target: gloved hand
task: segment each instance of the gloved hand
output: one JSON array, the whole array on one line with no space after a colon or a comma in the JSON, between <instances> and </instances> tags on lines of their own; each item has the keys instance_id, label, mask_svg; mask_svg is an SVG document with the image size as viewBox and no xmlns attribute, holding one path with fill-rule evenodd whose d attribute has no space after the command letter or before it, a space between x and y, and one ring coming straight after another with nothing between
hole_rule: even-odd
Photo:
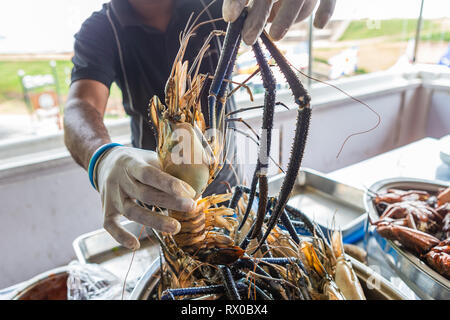
<instances>
[{"instance_id":1,"label":"gloved hand","mask_svg":"<svg viewBox=\"0 0 450 320\"><path fill-rule=\"evenodd\" d=\"M252 0L249 5L249 12L243 27L242 34L243 41L248 45L254 44L256 40L263 30L266 23L272 21L269 33L273 40L280 40L286 33L292 24L299 22L310 16L316 5L319 0ZM330 19L335 7L336 0L320 0L320 4L314 18L314 26L318 28L323 28ZM247 4L248 0L224 0L222 11L223 17L226 22L233 22L238 18L244 8Z\"/></svg>"},{"instance_id":2,"label":"gloved hand","mask_svg":"<svg viewBox=\"0 0 450 320\"><path fill-rule=\"evenodd\" d=\"M119 219L122 214L129 219L161 231L176 234L180 229L180 223L175 219L139 206L134 200L138 200L146 204L189 213L196 206L192 199L195 195L195 191L185 182L161 171L157 152L128 147L119 146L109 150L100 158L95 171L96 181L101 197L104 216L104 228L121 244L130 249L138 249L140 244L137 238L120 225Z\"/></svg>"}]
</instances>

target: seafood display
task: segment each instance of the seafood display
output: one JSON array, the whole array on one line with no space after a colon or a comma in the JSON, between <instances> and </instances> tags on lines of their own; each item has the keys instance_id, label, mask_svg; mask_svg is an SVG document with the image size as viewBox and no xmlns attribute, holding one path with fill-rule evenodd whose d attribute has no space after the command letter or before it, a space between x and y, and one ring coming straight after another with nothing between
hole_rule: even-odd
<instances>
[{"instance_id":1,"label":"seafood display","mask_svg":"<svg viewBox=\"0 0 450 320\"><path fill-rule=\"evenodd\" d=\"M388 239L397 241L404 247L412 252L425 262L436 271L448 279L450 279L450 188L442 189L436 194L421 190L412 190L388 189L385 193L374 195L373 201L379 214L379 220L370 222L375 225L378 233L382 236Z\"/></svg>"},{"instance_id":2,"label":"seafood display","mask_svg":"<svg viewBox=\"0 0 450 320\"><path fill-rule=\"evenodd\" d=\"M237 260L231 263L222 260L220 253L227 257L227 249L212 251L208 259L186 254L167 234L160 239L164 261L160 266L161 276L150 297L154 299L170 300L175 299L231 299L236 300L249 299L268 300L277 299L281 300L292 299L308 300L313 299L347 300L345 299L360 300L365 299L365 294L350 261L345 255L342 234L336 230L331 236L331 242L322 232L304 213L287 205L280 224L275 227L259 250L258 241L249 237L255 228L256 216L252 210L249 219L253 221L244 227L245 233L234 233L235 241L243 251L243 255ZM231 209L236 208L237 220L241 221L245 210L250 189L246 187L237 186L228 205ZM311 236L299 236L293 228L294 222L297 228L301 223L302 228L310 232ZM276 198L269 198L268 211L273 211ZM258 201L258 194L254 197Z\"/></svg>"},{"instance_id":3,"label":"seafood display","mask_svg":"<svg viewBox=\"0 0 450 320\"><path fill-rule=\"evenodd\" d=\"M234 65L241 40L241 31L246 15L245 11L235 22L228 25L221 54L214 77L199 73L199 66L212 38L222 34L218 31L214 31L200 50L195 60L190 63L183 60L188 41L203 23L196 24L196 19L186 27L180 38L181 45L165 88L165 104L155 97L150 102L150 116L158 141L158 153L162 169L174 176L190 184L196 192L196 208L191 212L178 212L169 210L168 214L181 222L180 232L175 235L153 232L161 246L161 277L153 297L157 299L222 299L365 299L363 291L350 262L346 259L341 232L326 236L302 211L287 204L301 165L311 115L310 98L293 69L266 33L261 34L260 39L289 84L298 110L295 133L291 154L281 189L277 197L269 197L267 173L270 157L271 134L275 107L275 80L258 40L252 47L264 85L265 91L261 130L265 133L264 140L260 138L258 158L250 187L237 186L227 194L218 194L202 197L204 191L216 178L227 159L227 127L232 113L226 113L227 88ZM210 86L207 105L208 115L202 113L202 97ZM295 230L293 223L309 232L309 236L299 236ZM235 110L232 114L246 110Z\"/></svg>"}]
</instances>

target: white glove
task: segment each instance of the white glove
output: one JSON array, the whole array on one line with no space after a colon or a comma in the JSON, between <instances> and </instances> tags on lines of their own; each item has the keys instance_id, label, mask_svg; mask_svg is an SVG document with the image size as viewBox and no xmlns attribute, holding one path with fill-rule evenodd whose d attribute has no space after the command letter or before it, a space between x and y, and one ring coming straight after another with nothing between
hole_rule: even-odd
<instances>
[{"instance_id":1,"label":"white glove","mask_svg":"<svg viewBox=\"0 0 450 320\"><path fill-rule=\"evenodd\" d=\"M310 16L316 5L319 0L255 0L251 1L245 0L224 0L222 11L223 17L226 22L233 22L238 18L245 6L249 3L248 15L244 24L242 32L243 41L248 45L253 45L260 34L261 34L268 19L274 17L272 23L269 34L273 40L280 40L286 33L292 24L299 22ZM315 15L314 26L318 28L323 28L330 19L335 8L336 0L320 0L320 4Z\"/></svg>"},{"instance_id":2,"label":"white glove","mask_svg":"<svg viewBox=\"0 0 450 320\"><path fill-rule=\"evenodd\" d=\"M157 152L128 147L119 146L106 151L98 161L94 174L101 197L104 216L104 228L122 245L133 250L138 249L140 245L138 239L120 225L119 221L121 214L131 220L164 232L176 234L180 229L180 223L175 219L139 206L134 200L138 200L146 204L184 212L188 212L194 209L195 204L192 199L195 195L195 191L185 182L161 171Z\"/></svg>"}]
</instances>

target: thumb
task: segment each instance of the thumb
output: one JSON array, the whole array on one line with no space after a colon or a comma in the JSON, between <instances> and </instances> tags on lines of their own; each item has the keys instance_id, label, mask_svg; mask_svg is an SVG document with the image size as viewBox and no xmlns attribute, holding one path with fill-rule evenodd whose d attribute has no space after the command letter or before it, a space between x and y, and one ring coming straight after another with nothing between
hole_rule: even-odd
<instances>
[{"instance_id":1,"label":"thumb","mask_svg":"<svg viewBox=\"0 0 450 320\"><path fill-rule=\"evenodd\" d=\"M222 14L225 21L226 22L234 22L239 16L246 5L247 0L224 0L224 1L222 9Z\"/></svg>"},{"instance_id":2,"label":"thumb","mask_svg":"<svg viewBox=\"0 0 450 320\"><path fill-rule=\"evenodd\" d=\"M139 241L133 234L128 231L122 226L118 220L119 216L113 218L105 218L104 229L110 233L113 238L123 246L131 250L135 250L139 249L140 245Z\"/></svg>"},{"instance_id":3,"label":"thumb","mask_svg":"<svg viewBox=\"0 0 450 320\"><path fill-rule=\"evenodd\" d=\"M327 24L331 17L333 13L335 7L336 1L334 0L321 0L318 8L314 18L314 26L317 28L322 29Z\"/></svg>"}]
</instances>

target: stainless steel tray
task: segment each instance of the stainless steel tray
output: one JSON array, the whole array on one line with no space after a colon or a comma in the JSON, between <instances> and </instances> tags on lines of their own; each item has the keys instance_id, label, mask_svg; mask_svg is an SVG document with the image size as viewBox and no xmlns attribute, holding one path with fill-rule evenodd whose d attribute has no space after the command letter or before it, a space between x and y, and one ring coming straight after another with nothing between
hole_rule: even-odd
<instances>
[{"instance_id":1,"label":"stainless steel tray","mask_svg":"<svg viewBox=\"0 0 450 320\"><path fill-rule=\"evenodd\" d=\"M346 257L350 260L363 288L365 295L368 300L405 300L406 298L389 282L373 270L365 265L349 256ZM160 258L157 258L148 268L143 277L138 282L135 288L132 292L129 298L131 300L150 300L150 295L157 284L160 276Z\"/></svg>"},{"instance_id":2,"label":"stainless steel tray","mask_svg":"<svg viewBox=\"0 0 450 320\"><path fill-rule=\"evenodd\" d=\"M450 299L450 281L432 269L417 257L413 254L403 249L393 241L385 239L378 234L375 227L367 223L365 243L368 254L369 262L378 260L380 252L385 261L406 284L422 299ZM450 186L449 182L406 178L393 178L379 181L371 186L369 190L376 193L385 191L390 188L409 189L426 190L424 191L436 192L438 188ZM371 220L376 221L379 217L378 213L368 192L365 192L364 201Z\"/></svg>"},{"instance_id":3,"label":"stainless steel tray","mask_svg":"<svg viewBox=\"0 0 450 320\"><path fill-rule=\"evenodd\" d=\"M152 234L147 234L145 230L142 232L142 225L131 221L126 221L121 224L130 232L140 239L141 246L135 253L132 264L130 269L133 252L121 246L103 229L82 235L73 241L73 245L77 258L82 263L93 263L98 264L114 274L123 281L129 268L130 270L127 279L127 287L133 287L136 282L159 255L159 244Z\"/></svg>"},{"instance_id":4,"label":"stainless steel tray","mask_svg":"<svg viewBox=\"0 0 450 320\"><path fill-rule=\"evenodd\" d=\"M367 217L363 199L364 195L364 191L329 178L319 172L310 169L302 168L297 178L297 182L290 197L288 204L299 209L317 223L325 230L341 230L344 238L344 242L351 243L356 242L363 239L365 221ZM285 174L281 174L274 177L269 180L269 192L271 196L276 196L279 191Z\"/></svg>"}]
</instances>

